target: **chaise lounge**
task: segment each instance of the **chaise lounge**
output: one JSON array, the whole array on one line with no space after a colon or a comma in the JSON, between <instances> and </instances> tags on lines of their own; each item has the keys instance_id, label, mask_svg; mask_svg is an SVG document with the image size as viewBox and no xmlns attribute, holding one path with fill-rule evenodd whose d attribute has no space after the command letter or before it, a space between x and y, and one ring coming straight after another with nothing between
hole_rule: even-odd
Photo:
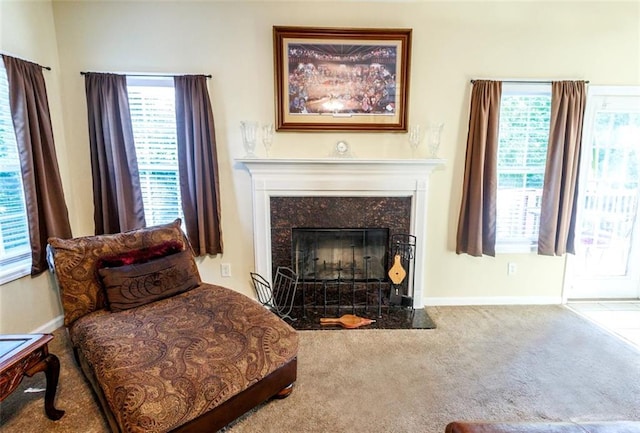
<instances>
[{"instance_id":1,"label":"chaise lounge","mask_svg":"<svg viewBox=\"0 0 640 433\"><path fill-rule=\"evenodd\" d=\"M215 431L269 398L288 395L296 378L298 337L289 325L255 301L230 289L201 282L192 252L177 220L173 223L124 233L68 239L50 238L49 243L50 261L59 285L65 316L65 322L78 364L93 388L113 432L160 432Z\"/></svg>"}]
</instances>

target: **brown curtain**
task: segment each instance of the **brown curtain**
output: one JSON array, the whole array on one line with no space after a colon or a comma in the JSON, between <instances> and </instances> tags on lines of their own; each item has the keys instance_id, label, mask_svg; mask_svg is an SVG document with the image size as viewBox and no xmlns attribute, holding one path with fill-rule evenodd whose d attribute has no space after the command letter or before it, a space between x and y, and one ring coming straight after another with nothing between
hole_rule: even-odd
<instances>
[{"instance_id":1,"label":"brown curtain","mask_svg":"<svg viewBox=\"0 0 640 433\"><path fill-rule=\"evenodd\" d=\"M495 256L496 230L497 165L500 103L501 99L502 83L498 81L477 81L473 84L471 103L461 207L459 217L456 250L457 254L466 253L473 256L479 256L486 255Z\"/></svg>"},{"instance_id":2,"label":"brown curtain","mask_svg":"<svg viewBox=\"0 0 640 433\"><path fill-rule=\"evenodd\" d=\"M146 225L132 129L125 75L95 73L86 73L85 78L85 86L87 103L93 186L95 234L105 234L116 233L140 228Z\"/></svg>"},{"instance_id":3,"label":"brown curtain","mask_svg":"<svg viewBox=\"0 0 640 433\"><path fill-rule=\"evenodd\" d=\"M36 64L8 56L2 55L8 78L10 108L17 141L24 189L32 257L31 275L36 275L48 269L46 258L47 239L52 236L70 239L72 235L58 165L46 90L42 67Z\"/></svg>"},{"instance_id":4,"label":"brown curtain","mask_svg":"<svg viewBox=\"0 0 640 433\"><path fill-rule=\"evenodd\" d=\"M561 81L552 83L551 117L547 158L541 206L540 226L538 244L538 255L562 255L568 252L575 253L574 243L578 180L582 133L586 96L586 83L582 81Z\"/></svg>"},{"instance_id":5,"label":"brown curtain","mask_svg":"<svg viewBox=\"0 0 640 433\"><path fill-rule=\"evenodd\" d=\"M223 253L222 236L220 225L220 200L218 167L213 115L205 76L178 76L174 78L175 86L177 133L180 183L183 209L187 234L196 255L214 254Z\"/></svg>"}]
</instances>

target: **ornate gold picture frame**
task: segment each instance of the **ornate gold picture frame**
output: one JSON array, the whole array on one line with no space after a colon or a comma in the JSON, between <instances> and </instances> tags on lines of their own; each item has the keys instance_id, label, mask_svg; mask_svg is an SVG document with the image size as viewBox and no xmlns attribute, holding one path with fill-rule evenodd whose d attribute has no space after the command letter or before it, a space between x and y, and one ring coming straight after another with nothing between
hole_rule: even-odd
<instances>
[{"instance_id":1,"label":"ornate gold picture frame","mask_svg":"<svg viewBox=\"0 0 640 433\"><path fill-rule=\"evenodd\" d=\"M358 29L287 27L275 26L273 30L274 46L276 109L276 127L278 131L353 131L406 132L411 39L411 29Z\"/></svg>"}]
</instances>

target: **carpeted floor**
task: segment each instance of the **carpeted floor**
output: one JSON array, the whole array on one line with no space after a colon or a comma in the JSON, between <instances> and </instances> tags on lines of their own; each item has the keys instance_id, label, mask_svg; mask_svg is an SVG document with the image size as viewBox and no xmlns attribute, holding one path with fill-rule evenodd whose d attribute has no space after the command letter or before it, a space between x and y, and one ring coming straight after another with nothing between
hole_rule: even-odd
<instances>
[{"instance_id":1,"label":"carpeted floor","mask_svg":"<svg viewBox=\"0 0 640 433\"><path fill-rule=\"evenodd\" d=\"M631 419L640 421L640 352L562 306L524 306L492 307L429 307L428 313L437 325L437 330L373 330L300 331L300 340L298 380L291 397L266 403L233 423L224 430L229 433L292 432L365 432L372 433L403 432L442 433L450 420L472 419L516 421L565 420L579 421ZM89 389L73 363L64 332L57 332L50 349L60 357L62 368L57 405L67 413L59 422L49 421L44 415L42 393L24 393L29 388L44 388L44 374L25 380L18 390L1 403L0 429L3 433L42 432L106 432L107 428Z\"/></svg>"}]
</instances>

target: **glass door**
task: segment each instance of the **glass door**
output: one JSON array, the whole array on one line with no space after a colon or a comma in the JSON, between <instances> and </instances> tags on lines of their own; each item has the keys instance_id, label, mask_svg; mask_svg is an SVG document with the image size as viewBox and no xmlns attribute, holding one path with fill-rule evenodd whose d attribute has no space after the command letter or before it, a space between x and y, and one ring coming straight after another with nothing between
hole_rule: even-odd
<instances>
[{"instance_id":1,"label":"glass door","mask_svg":"<svg viewBox=\"0 0 640 433\"><path fill-rule=\"evenodd\" d=\"M567 299L636 299L640 297L640 240L638 210L640 194L640 88L631 87L611 88L595 87L590 89L585 116L579 184L578 208L576 232L576 256L569 256L567 274L569 280L567 286Z\"/></svg>"}]
</instances>

